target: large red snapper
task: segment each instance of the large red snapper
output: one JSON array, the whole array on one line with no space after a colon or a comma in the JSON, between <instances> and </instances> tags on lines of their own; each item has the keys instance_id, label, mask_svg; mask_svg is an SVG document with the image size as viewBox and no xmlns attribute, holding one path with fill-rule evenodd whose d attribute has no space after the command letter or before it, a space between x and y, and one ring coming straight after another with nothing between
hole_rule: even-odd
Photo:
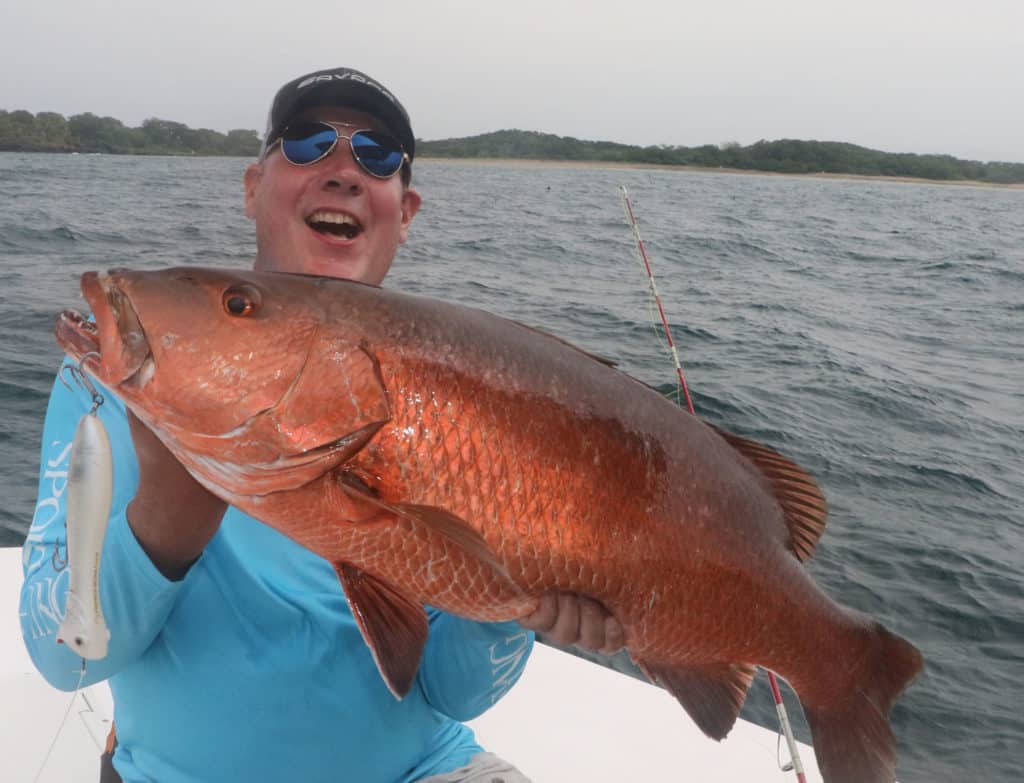
<instances>
[{"instance_id":1,"label":"large red snapper","mask_svg":"<svg viewBox=\"0 0 1024 783\"><path fill-rule=\"evenodd\" d=\"M833 602L815 586L803 566L824 528L826 509L821 493L805 471L767 447L714 429L617 370L556 338L480 311L347 281L262 273L184 268L152 272L87 273L81 283L97 326L68 311L57 320L58 340L76 358L98 351L85 365L141 418L208 489L332 562L380 671L398 697L413 681L428 630L423 603L478 620L509 620L533 611L541 594L554 589L590 596L605 605L624 625L629 652L645 672L674 695L709 736L720 740L736 719L757 665L775 670L796 689L811 727L820 767L827 783L875 783L894 779L895 751L887 716L897 695L923 666L918 650L876 623Z\"/></svg>"}]
</instances>

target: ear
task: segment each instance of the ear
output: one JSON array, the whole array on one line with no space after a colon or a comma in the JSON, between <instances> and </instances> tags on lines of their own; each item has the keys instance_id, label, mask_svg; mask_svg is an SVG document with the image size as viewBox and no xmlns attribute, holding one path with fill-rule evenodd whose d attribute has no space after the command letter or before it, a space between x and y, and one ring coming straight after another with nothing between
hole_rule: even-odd
<instances>
[{"instance_id":1,"label":"ear","mask_svg":"<svg viewBox=\"0 0 1024 783\"><path fill-rule=\"evenodd\" d=\"M399 240L401 244L405 243L407 239L409 227L421 204L421 196L417 191L411 188L405 188L402 195L402 218L400 227Z\"/></svg>"},{"instance_id":2,"label":"ear","mask_svg":"<svg viewBox=\"0 0 1024 783\"><path fill-rule=\"evenodd\" d=\"M251 219L255 219L255 200L259 185L262 179L263 172L262 163L256 162L249 165L246 169L244 173L245 213Z\"/></svg>"}]
</instances>

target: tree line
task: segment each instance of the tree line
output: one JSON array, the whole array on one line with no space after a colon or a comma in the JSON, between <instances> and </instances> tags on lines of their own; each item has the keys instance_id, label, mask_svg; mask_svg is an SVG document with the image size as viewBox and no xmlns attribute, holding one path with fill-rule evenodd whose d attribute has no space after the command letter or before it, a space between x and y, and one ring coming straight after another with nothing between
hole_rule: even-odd
<instances>
[{"instance_id":1,"label":"tree line","mask_svg":"<svg viewBox=\"0 0 1024 783\"><path fill-rule=\"evenodd\" d=\"M963 161L948 155L923 155L908 153L888 153L847 143L793 140L762 141L746 146L734 143L693 147L662 145L641 147L611 142L591 141L523 130L502 130L477 136L418 143L417 153L428 156L462 158L515 158L549 160L637 163L738 169L785 173L825 173L909 177L937 180L973 180L995 183L1024 183L1024 163Z\"/></svg>"},{"instance_id":2,"label":"tree line","mask_svg":"<svg viewBox=\"0 0 1024 783\"><path fill-rule=\"evenodd\" d=\"M888 153L847 143L794 140L759 141L748 146L732 143L692 147L661 145L643 147L604 141L590 141L531 131L503 130L470 137L417 142L418 155L449 158L497 158L634 163L720 168L786 173L823 173L909 177L937 180L971 180L994 183L1024 183L1024 163L964 161L949 155ZM94 152L126 154L258 156L261 141L256 130L236 129L225 134L209 129L192 129L181 123L155 118L146 119L140 127L128 127L115 118L85 113L66 118L54 112L0 111L0 151L65 152Z\"/></svg>"},{"instance_id":3,"label":"tree line","mask_svg":"<svg viewBox=\"0 0 1024 783\"><path fill-rule=\"evenodd\" d=\"M226 134L205 128L193 129L181 123L155 118L146 119L139 127L128 127L114 117L100 117L91 113L78 114L67 118L60 114L51 112L32 113L24 110L0 111L0 151L109 153L114 154L135 154L233 156L256 157L259 151L260 139L255 130L231 130Z\"/></svg>"}]
</instances>

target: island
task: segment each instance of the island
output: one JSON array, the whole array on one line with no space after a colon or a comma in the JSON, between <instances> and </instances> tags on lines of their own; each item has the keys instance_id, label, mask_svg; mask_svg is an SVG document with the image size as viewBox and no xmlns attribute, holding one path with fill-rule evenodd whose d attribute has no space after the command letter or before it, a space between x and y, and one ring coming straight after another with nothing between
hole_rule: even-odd
<instances>
[{"instance_id":1,"label":"island","mask_svg":"<svg viewBox=\"0 0 1024 783\"><path fill-rule=\"evenodd\" d=\"M468 137L417 141L417 156L421 158L529 160L599 164L642 165L687 169L759 172L785 174L910 178L946 182L977 182L991 184L1024 184L1024 163L965 160L949 155L884 152L845 142L788 139L762 140L746 146L733 142L692 147L667 145L636 146L608 141L592 141L534 131L508 129ZM59 113L0 110L0 151L257 157L261 141L256 130L238 129L223 133L206 128L192 129L182 123L150 117L137 127L126 126L119 119L86 113L65 117Z\"/></svg>"}]
</instances>

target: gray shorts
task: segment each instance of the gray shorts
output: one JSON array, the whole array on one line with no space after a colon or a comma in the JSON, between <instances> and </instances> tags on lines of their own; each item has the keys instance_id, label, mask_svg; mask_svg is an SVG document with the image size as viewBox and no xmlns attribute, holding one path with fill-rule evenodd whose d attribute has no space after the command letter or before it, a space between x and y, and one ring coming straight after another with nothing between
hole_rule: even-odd
<instances>
[{"instance_id":1,"label":"gray shorts","mask_svg":"<svg viewBox=\"0 0 1024 783\"><path fill-rule=\"evenodd\" d=\"M468 765L445 774L435 775L420 779L417 783L532 783L529 779L509 763L492 753L482 752L474 756Z\"/></svg>"}]
</instances>

